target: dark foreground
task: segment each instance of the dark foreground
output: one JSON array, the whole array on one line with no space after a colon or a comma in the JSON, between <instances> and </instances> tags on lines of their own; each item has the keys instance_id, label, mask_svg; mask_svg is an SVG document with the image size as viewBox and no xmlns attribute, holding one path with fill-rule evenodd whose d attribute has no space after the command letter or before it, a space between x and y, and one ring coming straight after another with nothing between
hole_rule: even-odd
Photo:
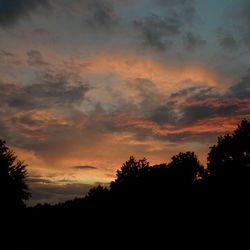
<instances>
[{"instance_id":1,"label":"dark foreground","mask_svg":"<svg viewBox=\"0 0 250 250\"><path fill-rule=\"evenodd\" d=\"M173 157L171 163L150 166L146 159L138 160L132 157L118 170L116 179L110 184L109 188L99 186L90 190L86 197L55 205L38 205L32 208L9 208L2 211L1 222L2 229L0 249L100 249L112 248L119 249L141 249L145 248L158 249L166 249L179 248L186 249L195 248L204 249L208 248L225 249L250 249L250 207L249 203L250 195L250 123L244 119L233 134L219 137L217 144L211 147L208 157L207 169L203 167L193 152L181 153Z\"/></svg>"}]
</instances>

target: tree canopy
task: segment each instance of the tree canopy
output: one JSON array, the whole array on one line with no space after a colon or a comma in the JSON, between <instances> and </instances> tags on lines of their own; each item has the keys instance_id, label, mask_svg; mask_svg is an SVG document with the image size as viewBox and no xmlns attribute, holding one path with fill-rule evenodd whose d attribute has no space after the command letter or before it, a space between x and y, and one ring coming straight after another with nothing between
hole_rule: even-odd
<instances>
[{"instance_id":1,"label":"tree canopy","mask_svg":"<svg viewBox=\"0 0 250 250\"><path fill-rule=\"evenodd\" d=\"M216 145L212 146L208 155L208 170L210 174L216 177L221 178L232 178L236 179L236 176L241 175L241 177L246 175L250 176L250 130L250 122L244 119L238 126L236 130L232 134L228 134L224 136L219 137Z\"/></svg>"}]
</instances>

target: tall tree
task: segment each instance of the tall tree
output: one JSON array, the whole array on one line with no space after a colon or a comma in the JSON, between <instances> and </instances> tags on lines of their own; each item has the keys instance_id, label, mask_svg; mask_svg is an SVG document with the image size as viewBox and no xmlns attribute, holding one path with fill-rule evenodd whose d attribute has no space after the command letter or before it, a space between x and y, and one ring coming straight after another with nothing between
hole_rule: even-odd
<instances>
[{"instance_id":1,"label":"tall tree","mask_svg":"<svg viewBox=\"0 0 250 250\"><path fill-rule=\"evenodd\" d=\"M13 151L6 146L6 142L0 139L0 186L1 208L16 209L25 207L25 201L29 199L30 195L28 187L26 181L27 174L26 165L21 161L17 157Z\"/></svg>"}]
</instances>

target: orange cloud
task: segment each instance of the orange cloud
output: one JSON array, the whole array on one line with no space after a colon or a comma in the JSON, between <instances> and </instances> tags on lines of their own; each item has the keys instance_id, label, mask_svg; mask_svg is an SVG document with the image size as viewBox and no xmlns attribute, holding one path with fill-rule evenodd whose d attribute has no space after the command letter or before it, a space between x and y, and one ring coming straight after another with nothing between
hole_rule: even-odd
<instances>
[{"instance_id":1,"label":"orange cloud","mask_svg":"<svg viewBox=\"0 0 250 250\"><path fill-rule=\"evenodd\" d=\"M224 78L208 68L203 67L199 65L173 65L170 63L161 62L155 58L150 56L137 54L121 53L111 54L107 53L103 53L88 59L90 63L88 67L89 72L93 74L100 74L115 73L123 78L129 79L142 78L148 79L155 82L157 84L163 85L164 89L172 89L176 90L176 83L178 83L179 87L183 87L183 80L191 80L194 82L199 82L206 83L211 86L217 85L219 81L221 83L225 82Z\"/></svg>"},{"instance_id":2,"label":"orange cloud","mask_svg":"<svg viewBox=\"0 0 250 250\"><path fill-rule=\"evenodd\" d=\"M155 122L149 120L141 119L137 118L133 113L126 113L118 115L115 119L115 123L117 127L132 127L142 129L147 129L151 130L154 134L165 135L177 134L186 132L190 132L195 134L212 132L215 133L224 133L228 131L232 131L240 120L243 118L242 115L226 116L221 116L215 115L209 118L202 119L195 122L187 126L184 125L181 127L170 124L160 125ZM249 118L250 115L245 115L244 118Z\"/></svg>"}]
</instances>

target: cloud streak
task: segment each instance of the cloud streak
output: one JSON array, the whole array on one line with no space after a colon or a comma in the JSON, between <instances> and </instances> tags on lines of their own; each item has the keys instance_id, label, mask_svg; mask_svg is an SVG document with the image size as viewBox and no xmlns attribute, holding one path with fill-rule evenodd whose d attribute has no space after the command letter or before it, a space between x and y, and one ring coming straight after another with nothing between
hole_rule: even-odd
<instances>
[{"instance_id":1,"label":"cloud streak","mask_svg":"<svg viewBox=\"0 0 250 250\"><path fill-rule=\"evenodd\" d=\"M78 166L74 166L71 168L78 170L94 170L99 169L97 167L85 165L76 165Z\"/></svg>"}]
</instances>

